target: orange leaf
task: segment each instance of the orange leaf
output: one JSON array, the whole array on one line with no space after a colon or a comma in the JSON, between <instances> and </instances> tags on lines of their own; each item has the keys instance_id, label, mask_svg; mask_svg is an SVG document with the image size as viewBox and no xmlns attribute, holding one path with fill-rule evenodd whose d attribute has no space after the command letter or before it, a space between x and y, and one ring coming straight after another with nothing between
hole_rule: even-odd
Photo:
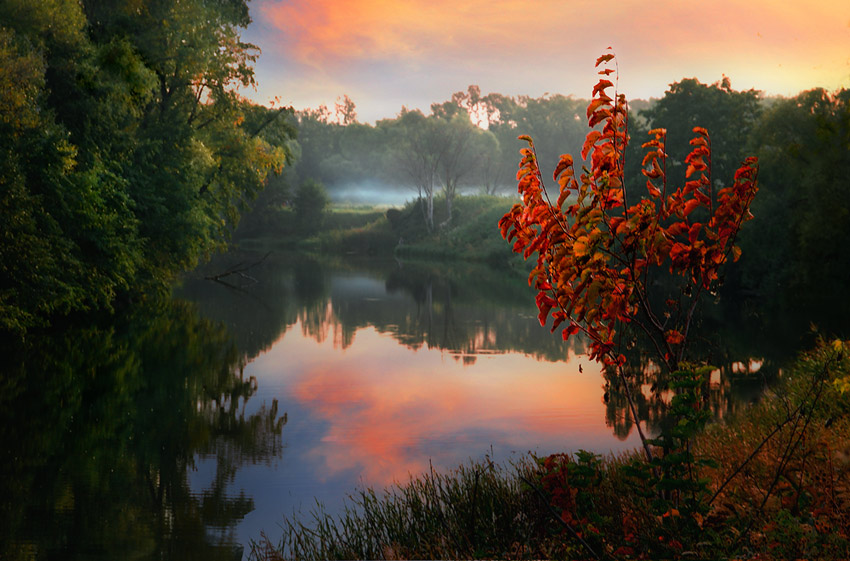
<instances>
[{"instance_id":1,"label":"orange leaf","mask_svg":"<svg viewBox=\"0 0 850 561\"><path fill-rule=\"evenodd\" d=\"M586 159L589 152L596 142L603 134L599 131L593 130L587 134L581 153L582 159Z\"/></svg>"},{"instance_id":2,"label":"orange leaf","mask_svg":"<svg viewBox=\"0 0 850 561\"><path fill-rule=\"evenodd\" d=\"M738 261L740 257L742 252L740 247L734 245L731 249L731 250L732 255L734 263Z\"/></svg>"},{"instance_id":3,"label":"orange leaf","mask_svg":"<svg viewBox=\"0 0 850 561\"><path fill-rule=\"evenodd\" d=\"M665 338L668 344L673 345L678 345L684 343L684 336L676 330L668 330L665 334Z\"/></svg>"},{"instance_id":4,"label":"orange leaf","mask_svg":"<svg viewBox=\"0 0 850 561\"><path fill-rule=\"evenodd\" d=\"M573 163L572 156L568 154L564 154L560 156L560 159L553 173L553 179L557 181L562 172L572 167Z\"/></svg>"},{"instance_id":5,"label":"orange leaf","mask_svg":"<svg viewBox=\"0 0 850 561\"><path fill-rule=\"evenodd\" d=\"M596 60L595 66L597 67L601 64L605 62L607 62L613 59L614 58L614 54L609 53L601 56Z\"/></svg>"},{"instance_id":6,"label":"orange leaf","mask_svg":"<svg viewBox=\"0 0 850 561\"><path fill-rule=\"evenodd\" d=\"M613 83L606 79L600 79L599 81L593 89L592 93L592 97L595 97L598 93L603 92L605 88L613 87Z\"/></svg>"},{"instance_id":7,"label":"orange leaf","mask_svg":"<svg viewBox=\"0 0 850 561\"><path fill-rule=\"evenodd\" d=\"M588 118L598 109L603 106L610 104L610 98L606 99L600 98L594 98L589 104L587 109L586 114Z\"/></svg>"},{"instance_id":8,"label":"orange leaf","mask_svg":"<svg viewBox=\"0 0 850 561\"><path fill-rule=\"evenodd\" d=\"M699 200L695 199L691 199L685 203L683 212L684 216L688 216L692 211L700 205Z\"/></svg>"}]
</instances>

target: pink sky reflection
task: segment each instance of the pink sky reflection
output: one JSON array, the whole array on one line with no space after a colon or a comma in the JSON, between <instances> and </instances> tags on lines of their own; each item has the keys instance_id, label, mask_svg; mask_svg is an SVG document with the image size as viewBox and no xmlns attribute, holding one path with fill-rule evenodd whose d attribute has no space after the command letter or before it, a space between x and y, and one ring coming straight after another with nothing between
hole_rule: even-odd
<instances>
[{"instance_id":1,"label":"pink sky reflection","mask_svg":"<svg viewBox=\"0 0 850 561\"><path fill-rule=\"evenodd\" d=\"M452 467L488 452L491 443L497 450L522 452L538 450L542 453L586 448L601 451L634 447L635 441L619 442L605 424L601 369L583 357L570 356L567 363L540 362L520 354L481 354L473 364L465 364L448 353L435 349L412 350L370 327L356 331L356 343L344 351L329 338L321 342L303 336L298 323L269 351L250 365L250 373L257 376L261 387L273 386L283 402L295 400L310 412L311 421L326 427L308 448L307 459L325 478L350 469L361 473L364 484L383 486L429 469L429 460L434 466ZM584 373L577 372L581 361Z\"/></svg>"}]
</instances>

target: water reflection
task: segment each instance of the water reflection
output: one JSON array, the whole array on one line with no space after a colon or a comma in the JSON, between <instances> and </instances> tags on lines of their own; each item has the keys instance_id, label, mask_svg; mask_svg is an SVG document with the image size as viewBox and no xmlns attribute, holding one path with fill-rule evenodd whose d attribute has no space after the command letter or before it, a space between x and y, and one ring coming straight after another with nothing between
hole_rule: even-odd
<instances>
[{"instance_id":1,"label":"water reflection","mask_svg":"<svg viewBox=\"0 0 850 561\"><path fill-rule=\"evenodd\" d=\"M200 317L187 305L168 303L135 310L126 318L111 325L72 326L21 341L0 341L5 364L0 395L0 449L6 458L0 468L0 558L81 558L232 559L241 557L242 546L234 539L236 525L254 508L253 497L231 487L238 469L247 463L266 462L281 456L284 418L273 401L246 415L245 406L257 392L256 380L242 375L241 358L225 330ZM207 483L201 488L189 486L189 475L200 458L214 457Z\"/></svg>"},{"instance_id":2,"label":"water reflection","mask_svg":"<svg viewBox=\"0 0 850 561\"><path fill-rule=\"evenodd\" d=\"M238 557L242 548L263 529L272 535L280 514L312 507L316 499L332 507L357 485L381 486L431 468L445 469L487 453L500 462L531 450L542 454L585 449L605 453L634 447L638 443L614 378L585 359L580 338L566 344L539 326L531 292L523 278L468 264L429 265L380 261L324 261L300 255L274 254L251 270L252 282L211 283L200 270L176 292L194 307L176 302L145 307L111 324L74 326L20 343L0 342L5 371L0 383L0 451L13 460L0 466L0 558L58 554L65 557L120 558L213 559ZM753 324L745 317L729 320L736 306L726 301L699 319L697 352L719 367L706 387L706 400L719 417L734 411L754 399L801 344L785 335L804 331L782 320ZM646 352L637 347L628 356L639 411L652 430L659 430L667 393ZM233 262L257 260L262 256L240 255L211 264L208 270L226 270Z\"/></svg>"},{"instance_id":3,"label":"water reflection","mask_svg":"<svg viewBox=\"0 0 850 561\"><path fill-rule=\"evenodd\" d=\"M458 360L472 362L481 354L514 352L549 361L563 360L568 351L581 352L584 346L578 338L565 345L559 337L548 336L537 321L537 312L525 281L517 275L502 274L483 265L400 263L394 260L345 261L321 260L298 254L277 254L264 261L252 273L260 282L237 288L221 286L203 279L204 270L186 281L178 293L197 302L204 314L226 323L237 338L237 345L250 359L269 348L291 326L299 322L303 333L320 342L332 336L341 348L348 348L355 333L363 327L374 327L378 332L387 334L401 344L414 349L422 347L441 349L458 356ZM226 261L208 266L208 270L226 270L230 264ZM250 261L251 256L232 255L229 262Z\"/></svg>"},{"instance_id":4,"label":"water reflection","mask_svg":"<svg viewBox=\"0 0 850 561\"><path fill-rule=\"evenodd\" d=\"M263 380L263 387L292 399L287 409L309 416L311 428L301 445L305 462L318 477L328 480L347 471L357 472L367 484L382 486L428 469L430 464L448 468L492 449L502 458L533 449L546 450L589 448L604 451L628 448L634 444L616 442L600 418L602 410L599 370L579 373L577 359L569 363L540 363L530 371L528 359L519 354L484 355L471 366L435 349L409 349L371 328L363 328L346 351L333 348L331 341L316 341L287 336L251 365L251 371Z\"/></svg>"},{"instance_id":5,"label":"water reflection","mask_svg":"<svg viewBox=\"0 0 850 561\"><path fill-rule=\"evenodd\" d=\"M543 454L585 448L602 454L634 447L637 443L623 394L609 373L583 359L582 339L572 339L569 346L539 326L530 289L520 275L502 274L488 267L454 263L430 265L389 261L320 260L300 255L278 254L266 260L251 273L259 282L237 288L218 286L199 277L187 281L181 292L199 303L205 314L226 322L237 335L246 361L246 372L261 381L258 394L267 400L278 398L291 417L287 430L287 465L273 476L253 471L241 484L256 487L274 499L246 517L247 534L269 529L280 513L308 509L318 500L332 507L357 485L383 485L426 470L447 468L487 453L502 461L530 450ZM799 345L743 320L726 321L729 311L715 305L697 320L695 353L720 367L706 386L706 401L719 417L734 412L759 395ZM660 429L669 395L646 350L635 346L629 355L630 375L641 415L653 433ZM754 356L760 364L758 371L745 372L735 364L751 364ZM246 261L251 257L235 256L231 259ZM228 262L213 266L226 270Z\"/></svg>"}]
</instances>

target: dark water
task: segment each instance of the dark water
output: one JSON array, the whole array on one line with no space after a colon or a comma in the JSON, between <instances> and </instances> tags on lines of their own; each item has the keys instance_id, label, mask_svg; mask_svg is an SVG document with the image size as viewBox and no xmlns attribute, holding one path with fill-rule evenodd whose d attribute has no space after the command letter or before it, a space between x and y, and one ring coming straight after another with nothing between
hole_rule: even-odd
<instances>
[{"instance_id":1,"label":"dark water","mask_svg":"<svg viewBox=\"0 0 850 561\"><path fill-rule=\"evenodd\" d=\"M626 419L625 402L598 366L585 360L581 339L566 344L538 325L532 295L523 279L482 266L402 264L394 261L321 261L298 255L275 254L244 273L212 283L199 273L184 279L173 300L144 302L119 318L68 327L20 342L3 342L5 367L0 388L0 444L4 459L0 480L0 559L59 558L88 559L240 559L263 530L275 540L282 515L310 509L318 500L333 510L358 485L382 487L429 469L446 469L486 455L502 463L530 451L538 454L583 449L606 454L635 447L637 438ZM775 377L801 344L796 323L783 317L744 321L737 305L713 307L701 322L698 351L719 367L712 377L711 403L718 417L745 406ZM652 364L635 355L635 382L643 391L639 407L651 430L659 422L665 396L652 390ZM261 255L228 255L206 269L218 272Z\"/></svg>"}]
</instances>

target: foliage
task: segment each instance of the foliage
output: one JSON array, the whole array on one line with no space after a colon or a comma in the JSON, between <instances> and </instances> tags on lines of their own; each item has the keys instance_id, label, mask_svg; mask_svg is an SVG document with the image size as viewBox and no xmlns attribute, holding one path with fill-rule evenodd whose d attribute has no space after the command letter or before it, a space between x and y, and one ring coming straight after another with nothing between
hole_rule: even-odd
<instances>
[{"instance_id":1,"label":"foliage","mask_svg":"<svg viewBox=\"0 0 850 561\"><path fill-rule=\"evenodd\" d=\"M246 205L262 188L267 174L278 171L293 153L292 128L278 117L287 111L253 107L236 96L235 88L253 84L254 47L240 41L238 29L250 22L245 2L204 2L193 0L178 3L94 2L11 0L0 5L0 210L4 230L0 245L3 265L0 277L0 328L20 331L69 312L110 307L118 296L149 282L160 283L222 246Z\"/></svg>"},{"instance_id":2,"label":"foliage","mask_svg":"<svg viewBox=\"0 0 850 561\"><path fill-rule=\"evenodd\" d=\"M622 94L612 98L605 92L615 84L603 77L594 89L594 98L586 110L590 127L600 124L604 127L587 134L581 157L591 157L591 168L576 178L571 155L563 155L553 175L560 186L560 197L552 204L544 185L533 142L528 136L517 178L523 202L516 205L500 222L501 233L525 257L537 253L537 263L528 280L538 291L537 300L543 325L552 311L553 331L565 323L562 333L565 339L581 330L591 338L590 356L610 364L622 363L623 357L614 350L626 344L617 328L626 324L637 325L651 338L663 363L673 372L683 359L693 311L701 293L715 288L719 270L731 256L735 260L741 253L733 244L742 222L750 218L749 207L756 192L756 158L748 158L736 174L733 186L715 191L710 174L711 146L707 130L696 127L685 177L698 176L673 191L667 187L665 129L651 130L652 139L643 146L649 150L643 160L648 197L627 193L623 178L623 154L628 141L626 100ZM655 312L649 299L650 274L664 266L683 279L680 294L666 300L664 314ZM609 62L614 55L603 55L596 65ZM608 75L614 71L605 67L599 74Z\"/></svg>"},{"instance_id":3,"label":"foliage","mask_svg":"<svg viewBox=\"0 0 850 561\"><path fill-rule=\"evenodd\" d=\"M850 274L850 247L845 242L850 232L850 186L846 179L850 173L850 90L843 90L830 94L820 88L775 102L755 125L749 137L749 149L760 154L762 193L754 205L755 219L752 227L741 236L741 247L753 256L729 278L729 289L756 295L758 305L782 306L794 310L804 310L823 330L828 327L841 333L848 310L844 290L845 280Z\"/></svg>"},{"instance_id":4,"label":"foliage","mask_svg":"<svg viewBox=\"0 0 850 561\"><path fill-rule=\"evenodd\" d=\"M701 432L710 414L701 407L700 391L712 368L685 363L691 326L701 294L717 290L721 269L730 258L736 262L742 250L734 244L743 222L753 217L748 210L757 192L757 158L749 157L735 173L733 186L718 189L712 178L712 143L707 129L694 126L690 153L684 157L684 186L674 189L668 185L666 129L652 128L641 163L647 194L636 193L625 177L625 156L629 140L626 96L606 93L616 86L608 77L616 71L608 66L615 56L607 53L596 60L596 66L604 65L586 112L590 128L581 151L582 159L590 158L590 165L577 177L571 155L562 155L552 177L560 185L558 200L553 203L544 185L534 142L527 134L517 177L522 201L499 221L501 234L525 259L536 253L536 264L528 279L538 292L536 300L542 326L553 316L552 332L561 327L564 340L581 331L589 337L589 356L614 370L629 403L629 412L643 444L645 462L631 462L625 471L650 504L652 513L662 518L674 534L696 530L710 503L708 481L699 475L700 469L715 462L692 454L693 439ZM649 440L642 429L626 371L625 351L635 345L636 330L649 341L663 370L670 374L666 385L673 395L660 436ZM653 289L664 269L678 282L677 291L659 298ZM682 547L678 537L667 544L667 555ZM669 104L660 104L652 111L661 115ZM732 89L724 81L723 90L728 95Z\"/></svg>"},{"instance_id":5,"label":"foliage","mask_svg":"<svg viewBox=\"0 0 850 561\"><path fill-rule=\"evenodd\" d=\"M329 201L327 194L323 185L317 181L308 179L299 186L295 194L293 205L299 225L299 230L307 234L311 234L315 233L321 229L324 221L325 214Z\"/></svg>"},{"instance_id":6,"label":"foliage","mask_svg":"<svg viewBox=\"0 0 850 561\"><path fill-rule=\"evenodd\" d=\"M663 501L669 501L668 490L690 490L694 501L694 480L684 481L673 462L680 461L690 471L694 459L687 454L688 436L666 432L664 445L676 444L674 449L665 448L659 461L642 429L626 373L624 351L634 345L634 335L625 328L639 329L655 349L657 359L667 372L682 370L693 315L702 293L715 290L720 270L730 256L735 260L741 255L734 242L742 223L751 217L748 209L756 193L757 159L748 157L735 174L734 185L716 191L711 176L711 141L707 130L695 126L683 188L668 188L666 164L666 129L651 129L642 164L648 195L631 194L624 179L624 155L629 141L626 96L615 92L613 99L606 92L615 85L607 78L616 70L604 67L586 112L590 129L582 149L582 159L590 157L590 164L577 179L571 155L562 155L553 175L561 190L554 204L544 186L533 140L527 136L519 137L530 144L520 152L523 156L517 177L522 198L499 222L501 234L524 257L538 254L528 282L536 288L540 324L545 325L551 312L553 333L561 325L564 340L581 331L589 337L589 356L615 370L625 392L631 414L653 473L652 483ZM679 291L664 298L662 314L650 290L663 267L679 279ZM609 64L615 55L606 53L596 61L596 66ZM691 390L681 386L673 388L683 400Z\"/></svg>"},{"instance_id":7,"label":"foliage","mask_svg":"<svg viewBox=\"0 0 850 561\"><path fill-rule=\"evenodd\" d=\"M690 150L687 143L692 134L693 128L698 126L711 131L711 175L715 178L728 178L733 176L739 164L746 156L745 150L750 133L759 123L762 113L759 92L754 90L735 91L726 76L714 84L704 84L693 78L686 78L670 85L664 96L650 107L640 113L645 125L632 128L636 136L654 128L667 127L668 173L681 175L687 167L686 158ZM641 154L635 152L633 164L641 163ZM641 188L639 180L633 188Z\"/></svg>"}]
</instances>

